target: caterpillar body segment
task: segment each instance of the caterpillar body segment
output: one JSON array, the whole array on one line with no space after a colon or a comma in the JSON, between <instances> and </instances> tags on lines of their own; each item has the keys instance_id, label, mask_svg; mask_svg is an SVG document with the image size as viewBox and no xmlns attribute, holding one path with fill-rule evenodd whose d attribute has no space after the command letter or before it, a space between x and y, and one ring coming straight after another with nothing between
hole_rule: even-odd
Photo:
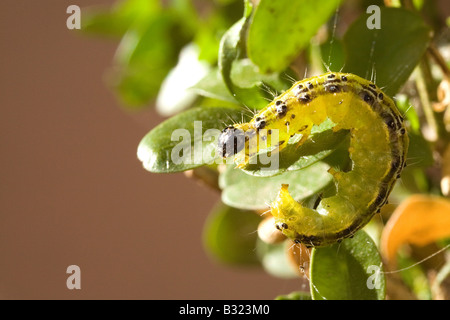
<instances>
[{"instance_id":1,"label":"caterpillar body segment","mask_svg":"<svg viewBox=\"0 0 450 320\"><path fill-rule=\"evenodd\" d=\"M302 134L301 144L308 138L314 125L319 125L329 118L335 125L332 130L350 130L349 156L352 161L351 169L347 172L328 170L333 176L336 186L336 194L327 198L323 198L315 209L304 207L290 196L287 185L282 186L275 201L271 205L271 211L277 227L289 238L309 246L325 246L351 236L365 225L386 202L391 191L405 164L409 140L403 120L392 99L385 95L374 83L352 74L330 72L323 75L306 79L295 83L292 88L276 98L264 109L254 116L251 121L225 128L219 138L218 148L224 158L234 155L237 167L244 167L252 156L258 152L259 144L250 141L266 141L267 145L272 145L272 134L277 131L278 137L276 147L280 150L286 146L289 138L295 134Z\"/></svg>"}]
</instances>

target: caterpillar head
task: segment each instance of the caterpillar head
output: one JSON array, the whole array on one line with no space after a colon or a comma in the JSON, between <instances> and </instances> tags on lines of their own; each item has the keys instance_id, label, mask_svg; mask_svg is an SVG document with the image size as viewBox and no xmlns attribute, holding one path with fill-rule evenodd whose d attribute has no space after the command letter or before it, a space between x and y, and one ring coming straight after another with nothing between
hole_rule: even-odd
<instances>
[{"instance_id":1,"label":"caterpillar head","mask_svg":"<svg viewBox=\"0 0 450 320\"><path fill-rule=\"evenodd\" d=\"M233 126L230 126L225 128L219 136L218 140L218 144L217 148L219 153L223 157L227 157L232 156L236 154L242 150L245 146L246 139L244 131L240 129Z\"/></svg>"},{"instance_id":2,"label":"caterpillar head","mask_svg":"<svg viewBox=\"0 0 450 320\"><path fill-rule=\"evenodd\" d=\"M298 218L294 209L299 205L290 195L288 191L288 184L283 184L278 194L277 198L271 205L271 213L275 219L275 227L288 237L294 239L296 235L295 228Z\"/></svg>"},{"instance_id":3,"label":"caterpillar head","mask_svg":"<svg viewBox=\"0 0 450 320\"><path fill-rule=\"evenodd\" d=\"M311 209L304 207L299 203L293 199L288 190L288 184L283 184L276 199L271 205L271 214L273 215L275 223L275 227L281 231L285 235L289 238L295 241L299 239L300 231L304 229L311 233L318 232L315 228L321 231L323 226L322 217L318 213Z\"/></svg>"}]
</instances>

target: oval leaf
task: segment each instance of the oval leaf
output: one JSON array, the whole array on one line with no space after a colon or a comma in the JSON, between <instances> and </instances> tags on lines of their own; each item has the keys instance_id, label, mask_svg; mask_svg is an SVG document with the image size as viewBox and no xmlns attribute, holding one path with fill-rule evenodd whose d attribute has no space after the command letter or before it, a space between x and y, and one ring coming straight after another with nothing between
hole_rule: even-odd
<instances>
[{"instance_id":1,"label":"oval leaf","mask_svg":"<svg viewBox=\"0 0 450 320\"><path fill-rule=\"evenodd\" d=\"M202 79L196 84L189 89L196 93L203 96L219 100L236 103L236 101L230 93L225 85L221 76L217 68L214 68Z\"/></svg>"},{"instance_id":2,"label":"oval leaf","mask_svg":"<svg viewBox=\"0 0 450 320\"><path fill-rule=\"evenodd\" d=\"M223 81L230 92L238 101L252 109L261 109L267 105L267 101L273 99L276 92L288 89L292 84L288 78L296 78L291 70L283 70L284 78L278 73L264 74L260 72L259 68L248 59L243 58L245 55L245 37L250 21L250 16L251 6L247 5L244 17L233 25L223 36L220 43L218 65Z\"/></svg>"},{"instance_id":3,"label":"oval leaf","mask_svg":"<svg viewBox=\"0 0 450 320\"><path fill-rule=\"evenodd\" d=\"M234 169L234 166L228 166L224 173L222 173L219 179L220 186L223 190L222 195L222 201L231 206L243 209L250 209L254 210L263 209L267 209L269 203L275 199L282 184L290 184L290 192L294 199L298 201L306 198L319 192L329 185L333 180L332 175L327 172L330 166L322 162L318 162L302 170L285 172L286 173L271 177L258 177L249 175L238 169Z\"/></svg>"},{"instance_id":4,"label":"oval leaf","mask_svg":"<svg viewBox=\"0 0 450 320\"><path fill-rule=\"evenodd\" d=\"M222 75L223 80L228 89L235 98L241 102L253 108L263 108L267 103L261 95L260 90L256 85L246 88L242 88L234 84L231 76L234 62L237 60L242 53L242 45L243 41L242 37L248 24L248 18L244 17L233 25L224 35L221 40L219 51L219 62L218 60L219 69Z\"/></svg>"},{"instance_id":5,"label":"oval leaf","mask_svg":"<svg viewBox=\"0 0 450 320\"><path fill-rule=\"evenodd\" d=\"M249 211L245 211L229 207L223 204L220 204L213 209L205 224L203 236L203 241L206 248L210 254L220 261L229 264L249 265L259 264L259 260L256 254L255 249L258 235L254 232L261 220L259 216L253 212Z\"/></svg>"},{"instance_id":6,"label":"oval leaf","mask_svg":"<svg viewBox=\"0 0 450 320\"><path fill-rule=\"evenodd\" d=\"M203 107L189 110L179 114L161 123L147 134L141 141L138 147L138 157L142 162L145 169L152 172L161 173L179 172L189 170L207 164L212 164L215 159L215 153L217 142L217 138L224 126L223 119L232 122L243 121L242 109L230 107Z\"/></svg>"},{"instance_id":7,"label":"oval leaf","mask_svg":"<svg viewBox=\"0 0 450 320\"><path fill-rule=\"evenodd\" d=\"M261 263L265 271L270 274L276 277L288 279L289 278L298 278L298 273L292 264L288 259L287 252L288 248L292 245L290 241L285 241L281 243L275 244L267 244L262 241L258 241L257 248L258 256L260 257Z\"/></svg>"},{"instance_id":8,"label":"oval leaf","mask_svg":"<svg viewBox=\"0 0 450 320\"><path fill-rule=\"evenodd\" d=\"M382 262L376 246L372 239L361 229L354 237L343 240L340 244L336 244L326 247L314 248L312 252L310 269L311 289L312 296L314 300L380 300L385 298L385 280L382 271Z\"/></svg>"},{"instance_id":9,"label":"oval leaf","mask_svg":"<svg viewBox=\"0 0 450 320\"><path fill-rule=\"evenodd\" d=\"M339 5L341 0L298 0L294 1L290 0L261 0L255 11L254 16L249 31L247 43L247 49L250 59L264 72L282 71L295 59L302 49L309 45L311 37L315 35L320 27L329 19Z\"/></svg>"},{"instance_id":10,"label":"oval leaf","mask_svg":"<svg viewBox=\"0 0 450 320\"><path fill-rule=\"evenodd\" d=\"M381 29L369 29L366 24L369 16L364 14L354 22L344 36L344 45L347 55L344 70L367 79L373 79L379 87L383 87L386 94L393 96L406 81L420 60L431 39L431 30L426 25L421 17L408 10L397 8L382 8L380 13L381 23Z\"/></svg>"}]
</instances>

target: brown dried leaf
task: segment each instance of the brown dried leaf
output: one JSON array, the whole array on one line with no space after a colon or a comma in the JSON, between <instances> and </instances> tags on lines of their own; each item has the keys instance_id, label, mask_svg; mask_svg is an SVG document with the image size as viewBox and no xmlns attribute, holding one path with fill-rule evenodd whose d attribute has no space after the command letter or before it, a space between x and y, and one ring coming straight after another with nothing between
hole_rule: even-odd
<instances>
[{"instance_id":1,"label":"brown dried leaf","mask_svg":"<svg viewBox=\"0 0 450 320\"><path fill-rule=\"evenodd\" d=\"M413 195L402 203L395 211L387 223L382 233L381 242L381 250L385 258L389 261L395 261L396 253L399 247L403 244L408 243L422 246L443 238L450 237L450 200L441 197L422 195Z\"/></svg>"}]
</instances>

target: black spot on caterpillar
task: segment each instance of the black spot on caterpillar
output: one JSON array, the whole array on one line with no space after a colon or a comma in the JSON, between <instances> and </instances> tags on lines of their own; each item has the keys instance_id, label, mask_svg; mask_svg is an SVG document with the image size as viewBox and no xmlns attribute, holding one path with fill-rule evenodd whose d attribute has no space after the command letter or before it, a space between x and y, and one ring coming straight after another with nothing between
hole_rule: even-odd
<instances>
[{"instance_id":1,"label":"black spot on caterpillar","mask_svg":"<svg viewBox=\"0 0 450 320\"><path fill-rule=\"evenodd\" d=\"M226 128L219 138L218 150L225 157L235 155L235 162L242 168L258 150L258 146L249 145L250 137L258 137L260 128L279 131L279 151L286 146L285 142L294 134L299 133L303 135L300 143L304 142L309 135L313 126L321 124L328 118L335 124L334 131L345 129L351 131L349 153L353 168L346 172L338 172L331 168L328 172L333 175L337 191L335 195L322 199L315 209L304 207L290 196L287 184L282 186L275 201L271 205L271 211L277 227L288 237L298 243L302 243L308 246L326 246L351 236L368 223L375 213L380 211L405 165L406 157L409 141L402 118L393 101L374 84L353 74L335 73L330 72L323 75L299 81L257 114L251 121ZM270 142L272 135L267 133L263 140Z\"/></svg>"}]
</instances>

